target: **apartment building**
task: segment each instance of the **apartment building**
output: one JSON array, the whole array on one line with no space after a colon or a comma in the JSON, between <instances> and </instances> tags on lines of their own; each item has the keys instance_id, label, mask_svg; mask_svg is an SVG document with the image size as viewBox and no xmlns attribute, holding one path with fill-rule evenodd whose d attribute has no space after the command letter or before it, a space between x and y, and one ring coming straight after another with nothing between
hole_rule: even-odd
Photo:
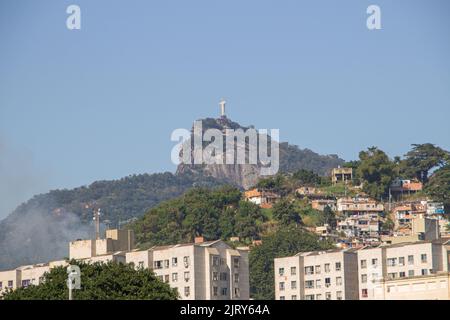
<instances>
[{"instance_id":1,"label":"apartment building","mask_svg":"<svg viewBox=\"0 0 450 320\"><path fill-rule=\"evenodd\" d=\"M442 272L440 273L423 276L419 276L397 279L388 279L381 282L379 290L375 291L374 299L379 300L450 300L450 274L447 272Z\"/></svg>"},{"instance_id":2,"label":"apartment building","mask_svg":"<svg viewBox=\"0 0 450 320\"><path fill-rule=\"evenodd\" d=\"M136 268L151 268L160 279L178 290L181 299L192 300L249 300L249 275L248 250L235 250L221 240L205 242L197 238L195 244L181 244L166 246L156 246L148 250L127 252L126 257L127 263L133 263Z\"/></svg>"},{"instance_id":3,"label":"apartment building","mask_svg":"<svg viewBox=\"0 0 450 320\"><path fill-rule=\"evenodd\" d=\"M67 265L67 262L62 260L63 261L55 261L48 263L23 266L17 268L13 270L0 271L0 296L8 289L16 289L22 287L26 287L30 285L37 285L42 282L45 273L50 271L50 269L56 267L56 266Z\"/></svg>"},{"instance_id":4,"label":"apartment building","mask_svg":"<svg viewBox=\"0 0 450 320\"><path fill-rule=\"evenodd\" d=\"M275 296L276 300L354 300L358 299L358 279L353 275L357 273L357 255L354 249L349 249L343 250L338 249L334 250L300 253L292 257L276 258L274 262L275 280Z\"/></svg>"},{"instance_id":5,"label":"apartment building","mask_svg":"<svg viewBox=\"0 0 450 320\"><path fill-rule=\"evenodd\" d=\"M106 235L104 239L92 239L82 240L80 239L69 243L69 259L85 259L97 256L105 255L109 255L116 252L133 250L135 245L135 239L134 232L131 230L110 229L106 231Z\"/></svg>"},{"instance_id":6,"label":"apartment building","mask_svg":"<svg viewBox=\"0 0 450 320\"><path fill-rule=\"evenodd\" d=\"M426 276L435 274L439 272L448 272L448 247L444 241L439 240L437 241L423 241L412 243L402 243L374 248L363 248L357 251L358 263L359 298L363 300L380 298L385 290L385 284L390 281L421 276Z\"/></svg>"}]
</instances>

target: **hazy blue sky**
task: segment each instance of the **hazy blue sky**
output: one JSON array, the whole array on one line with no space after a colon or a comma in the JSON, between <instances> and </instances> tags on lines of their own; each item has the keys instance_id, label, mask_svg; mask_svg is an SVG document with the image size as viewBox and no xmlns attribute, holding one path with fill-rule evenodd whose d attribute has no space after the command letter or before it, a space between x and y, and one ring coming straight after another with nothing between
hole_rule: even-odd
<instances>
[{"instance_id":1,"label":"hazy blue sky","mask_svg":"<svg viewBox=\"0 0 450 320\"><path fill-rule=\"evenodd\" d=\"M335 153L348 160L357 158L358 151L372 145L378 146L393 156L404 154L412 143L432 142L450 150L450 0L371 0L307 0L226 0L150 0L146 1L30 0L0 0L0 183L0 214L36 192L45 192L51 188L72 187L91 183L95 180L119 178L128 174L172 170L170 133L176 128L190 128L194 119L218 115L218 101L222 96L228 99L228 116L244 125L253 124L258 128L280 128L280 139L324 154ZM82 9L82 31L69 31L66 27L66 7L77 3ZM378 4L382 11L382 31L369 31L366 27L366 10L369 4Z\"/></svg>"}]
</instances>

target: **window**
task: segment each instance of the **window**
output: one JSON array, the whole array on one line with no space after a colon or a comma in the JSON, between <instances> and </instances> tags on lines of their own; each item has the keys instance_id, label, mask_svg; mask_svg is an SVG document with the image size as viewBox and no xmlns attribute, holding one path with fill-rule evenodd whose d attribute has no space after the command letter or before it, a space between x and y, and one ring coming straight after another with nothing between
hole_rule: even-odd
<instances>
[{"instance_id":1,"label":"window","mask_svg":"<svg viewBox=\"0 0 450 320\"><path fill-rule=\"evenodd\" d=\"M163 261L155 261L154 264L154 268L157 269L162 269L163 267Z\"/></svg>"},{"instance_id":2,"label":"window","mask_svg":"<svg viewBox=\"0 0 450 320\"><path fill-rule=\"evenodd\" d=\"M317 294L316 296L316 300L322 300L322 295L321 294Z\"/></svg>"},{"instance_id":3,"label":"window","mask_svg":"<svg viewBox=\"0 0 450 320\"><path fill-rule=\"evenodd\" d=\"M212 261L212 265L215 266L219 266L220 260L221 259L217 256L213 256Z\"/></svg>"},{"instance_id":4,"label":"window","mask_svg":"<svg viewBox=\"0 0 450 320\"><path fill-rule=\"evenodd\" d=\"M371 278L372 276L372 283L374 283L378 280L379 276L378 273L372 273Z\"/></svg>"},{"instance_id":5,"label":"window","mask_svg":"<svg viewBox=\"0 0 450 320\"><path fill-rule=\"evenodd\" d=\"M397 259L395 258L388 258L387 261L387 265L390 266L396 266L396 263Z\"/></svg>"},{"instance_id":6,"label":"window","mask_svg":"<svg viewBox=\"0 0 450 320\"><path fill-rule=\"evenodd\" d=\"M378 264L378 259L374 258L373 260L372 258L372 266L377 266Z\"/></svg>"},{"instance_id":7,"label":"window","mask_svg":"<svg viewBox=\"0 0 450 320\"><path fill-rule=\"evenodd\" d=\"M234 288L234 296L238 298L239 296L240 298L240 292L239 288Z\"/></svg>"},{"instance_id":8,"label":"window","mask_svg":"<svg viewBox=\"0 0 450 320\"><path fill-rule=\"evenodd\" d=\"M291 300L297 300L297 295L292 295L291 298Z\"/></svg>"},{"instance_id":9,"label":"window","mask_svg":"<svg viewBox=\"0 0 450 320\"><path fill-rule=\"evenodd\" d=\"M367 260L362 260L360 261L361 267L361 269L366 269L367 267Z\"/></svg>"},{"instance_id":10,"label":"window","mask_svg":"<svg viewBox=\"0 0 450 320\"><path fill-rule=\"evenodd\" d=\"M320 274L321 272L321 266L320 265L316 265L315 268L315 272L316 274Z\"/></svg>"},{"instance_id":11,"label":"window","mask_svg":"<svg viewBox=\"0 0 450 320\"><path fill-rule=\"evenodd\" d=\"M427 261L427 254L421 254L421 261L422 263L426 263Z\"/></svg>"},{"instance_id":12,"label":"window","mask_svg":"<svg viewBox=\"0 0 450 320\"><path fill-rule=\"evenodd\" d=\"M408 276L411 277L413 277L415 274L414 270L409 270L408 272Z\"/></svg>"},{"instance_id":13,"label":"window","mask_svg":"<svg viewBox=\"0 0 450 320\"><path fill-rule=\"evenodd\" d=\"M213 296L218 296L218 287L213 287Z\"/></svg>"},{"instance_id":14,"label":"window","mask_svg":"<svg viewBox=\"0 0 450 320\"><path fill-rule=\"evenodd\" d=\"M227 281L227 277L228 279L227 274L227 273L222 272L221 274L220 272L220 281Z\"/></svg>"},{"instance_id":15,"label":"window","mask_svg":"<svg viewBox=\"0 0 450 320\"><path fill-rule=\"evenodd\" d=\"M367 283L367 274L361 274L361 283Z\"/></svg>"},{"instance_id":16,"label":"window","mask_svg":"<svg viewBox=\"0 0 450 320\"><path fill-rule=\"evenodd\" d=\"M331 278L325 278L325 287L330 287L331 285Z\"/></svg>"},{"instance_id":17,"label":"window","mask_svg":"<svg viewBox=\"0 0 450 320\"><path fill-rule=\"evenodd\" d=\"M170 266L169 260L165 260L164 262L164 266L165 268L169 268Z\"/></svg>"},{"instance_id":18,"label":"window","mask_svg":"<svg viewBox=\"0 0 450 320\"><path fill-rule=\"evenodd\" d=\"M213 281L218 281L219 275L219 273L217 272L213 272Z\"/></svg>"},{"instance_id":19,"label":"window","mask_svg":"<svg viewBox=\"0 0 450 320\"><path fill-rule=\"evenodd\" d=\"M406 277L406 273L404 272L399 272L399 277L401 278Z\"/></svg>"},{"instance_id":20,"label":"window","mask_svg":"<svg viewBox=\"0 0 450 320\"><path fill-rule=\"evenodd\" d=\"M22 287L28 287L31 283L32 282L28 279L24 279L26 280L22 280Z\"/></svg>"},{"instance_id":21,"label":"window","mask_svg":"<svg viewBox=\"0 0 450 320\"><path fill-rule=\"evenodd\" d=\"M167 283L169 283L170 276L169 275L165 275L164 277L164 281Z\"/></svg>"},{"instance_id":22,"label":"window","mask_svg":"<svg viewBox=\"0 0 450 320\"><path fill-rule=\"evenodd\" d=\"M284 282L280 282L279 285L279 289L280 291L284 291L285 289L285 283Z\"/></svg>"},{"instance_id":23,"label":"window","mask_svg":"<svg viewBox=\"0 0 450 320\"><path fill-rule=\"evenodd\" d=\"M279 275L282 276L284 275L284 268L279 268Z\"/></svg>"},{"instance_id":24,"label":"window","mask_svg":"<svg viewBox=\"0 0 450 320\"><path fill-rule=\"evenodd\" d=\"M305 295L305 300L314 300L315 298L315 296L313 295Z\"/></svg>"},{"instance_id":25,"label":"window","mask_svg":"<svg viewBox=\"0 0 450 320\"><path fill-rule=\"evenodd\" d=\"M280 296L279 300L285 300L285 296Z\"/></svg>"},{"instance_id":26,"label":"window","mask_svg":"<svg viewBox=\"0 0 450 320\"><path fill-rule=\"evenodd\" d=\"M341 286L342 284L342 277L336 277L336 284L337 286Z\"/></svg>"},{"instance_id":27,"label":"window","mask_svg":"<svg viewBox=\"0 0 450 320\"><path fill-rule=\"evenodd\" d=\"M296 267L291 267L291 275L296 275Z\"/></svg>"},{"instance_id":28,"label":"window","mask_svg":"<svg viewBox=\"0 0 450 320\"><path fill-rule=\"evenodd\" d=\"M414 263L414 256L413 255L409 255L408 258L408 265L413 265Z\"/></svg>"},{"instance_id":29,"label":"window","mask_svg":"<svg viewBox=\"0 0 450 320\"><path fill-rule=\"evenodd\" d=\"M291 289L296 289L297 287L297 282L295 281L291 281Z\"/></svg>"},{"instance_id":30,"label":"window","mask_svg":"<svg viewBox=\"0 0 450 320\"><path fill-rule=\"evenodd\" d=\"M177 282L178 278L178 273L172 273L172 282Z\"/></svg>"},{"instance_id":31,"label":"window","mask_svg":"<svg viewBox=\"0 0 450 320\"><path fill-rule=\"evenodd\" d=\"M222 296L227 296L227 288L222 288L221 292Z\"/></svg>"},{"instance_id":32,"label":"window","mask_svg":"<svg viewBox=\"0 0 450 320\"><path fill-rule=\"evenodd\" d=\"M172 258L172 265L173 267L177 267L177 262L178 264L177 257L173 257L175 258Z\"/></svg>"},{"instance_id":33,"label":"window","mask_svg":"<svg viewBox=\"0 0 450 320\"><path fill-rule=\"evenodd\" d=\"M144 261L139 261L138 263L138 267L139 269L143 269L144 267Z\"/></svg>"},{"instance_id":34,"label":"window","mask_svg":"<svg viewBox=\"0 0 450 320\"><path fill-rule=\"evenodd\" d=\"M362 289L362 294L361 294L363 298L367 298L368 296L368 289Z\"/></svg>"},{"instance_id":35,"label":"window","mask_svg":"<svg viewBox=\"0 0 450 320\"><path fill-rule=\"evenodd\" d=\"M405 259L406 258L402 257L397 258L399 259L399 264L400 266L404 266L405 264Z\"/></svg>"},{"instance_id":36,"label":"window","mask_svg":"<svg viewBox=\"0 0 450 320\"><path fill-rule=\"evenodd\" d=\"M190 275L189 271L185 272L184 273L184 279L186 282L190 280Z\"/></svg>"},{"instance_id":37,"label":"window","mask_svg":"<svg viewBox=\"0 0 450 320\"><path fill-rule=\"evenodd\" d=\"M186 268L189 267L190 261L189 256L185 256L183 259L184 265Z\"/></svg>"},{"instance_id":38,"label":"window","mask_svg":"<svg viewBox=\"0 0 450 320\"><path fill-rule=\"evenodd\" d=\"M14 284L13 280L9 280L8 283L8 288L12 288Z\"/></svg>"},{"instance_id":39,"label":"window","mask_svg":"<svg viewBox=\"0 0 450 320\"><path fill-rule=\"evenodd\" d=\"M342 291L338 291L337 290L336 295L337 300L342 300L343 296L342 298Z\"/></svg>"},{"instance_id":40,"label":"window","mask_svg":"<svg viewBox=\"0 0 450 320\"><path fill-rule=\"evenodd\" d=\"M184 294L187 298L190 294L190 287L184 287Z\"/></svg>"},{"instance_id":41,"label":"window","mask_svg":"<svg viewBox=\"0 0 450 320\"><path fill-rule=\"evenodd\" d=\"M388 279L393 279L397 278L397 273L388 273Z\"/></svg>"},{"instance_id":42,"label":"window","mask_svg":"<svg viewBox=\"0 0 450 320\"><path fill-rule=\"evenodd\" d=\"M3 286L3 284L0 280L0 290L2 290Z\"/></svg>"},{"instance_id":43,"label":"window","mask_svg":"<svg viewBox=\"0 0 450 320\"><path fill-rule=\"evenodd\" d=\"M235 257L233 258L234 268L238 269L239 267L239 258L237 257Z\"/></svg>"},{"instance_id":44,"label":"window","mask_svg":"<svg viewBox=\"0 0 450 320\"><path fill-rule=\"evenodd\" d=\"M427 275L428 274L428 270L426 269L422 269L421 272L422 275Z\"/></svg>"},{"instance_id":45,"label":"window","mask_svg":"<svg viewBox=\"0 0 450 320\"><path fill-rule=\"evenodd\" d=\"M235 283L239 283L239 275L240 274L236 273L234 275L234 281Z\"/></svg>"},{"instance_id":46,"label":"window","mask_svg":"<svg viewBox=\"0 0 450 320\"><path fill-rule=\"evenodd\" d=\"M329 273L330 271L330 264L326 264L324 265L325 273Z\"/></svg>"},{"instance_id":47,"label":"window","mask_svg":"<svg viewBox=\"0 0 450 320\"><path fill-rule=\"evenodd\" d=\"M321 288L321 280L319 279L317 280L316 281L316 288Z\"/></svg>"},{"instance_id":48,"label":"window","mask_svg":"<svg viewBox=\"0 0 450 320\"><path fill-rule=\"evenodd\" d=\"M312 280L307 280L309 281L305 281L305 287L306 289L310 289L314 288L314 281Z\"/></svg>"},{"instance_id":49,"label":"window","mask_svg":"<svg viewBox=\"0 0 450 320\"><path fill-rule=\"evenodd\" d=\"M312 266L309 266L305 267L305 274L308 275L313 275L314 273L314 267Z\"/></svg>"},{"instance_id":50,"label":"window","mask_svg":"<svg viewBox=\"0 0 450 320\"><path fill-rule=\"evenodd\" d=\"M326 292L325 295L325 299L327 300L331 300L331 292Z\"/></svg>"},{"instance_id":51,"label":"window","mask_svg":"<svg viewBox=\"0 0 450 320\"><path fill-rule=\"evenodd\" d=\"M335 266L335 270L338 271L342 270L341 269L341 263L340 262L336 262Z\"/></svg>"}]
</instances>

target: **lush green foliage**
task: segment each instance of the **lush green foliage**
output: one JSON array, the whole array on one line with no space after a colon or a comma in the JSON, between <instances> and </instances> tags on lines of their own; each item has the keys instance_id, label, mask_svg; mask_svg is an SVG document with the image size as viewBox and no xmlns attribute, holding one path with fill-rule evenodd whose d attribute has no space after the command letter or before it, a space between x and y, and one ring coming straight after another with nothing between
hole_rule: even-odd
<instances>
[{"instance_id":1,"label":"lush green foliage","mask_svg":"<svg viewBox=\"0 0 450 320\"><path fill-rule=\"evenodd\" d=\"M444 203L446 211L446 213L450 213L450 164L448 164L441 168L434 173L431 177L425 189L426 193L436 200Z\"/></svg>"},{"instance_id":2,"label":"lush green foliage","mask_svg":"<svg viewBox=\"0 0 450 320\"><path fill-rule=\"evenodd\" d=\"M262 223L267 219L256 204L241 200L241 192L233 187L226 186L214 189L196 188L189 191L181 197L167 201L150 210L140 219L130 226L136 231L137 240L141 243L149 245L158 245L193 241L195 236L202 236L208 240L225 239L231 236L237 236L248 241L259 238Z\"/></svg>"},{"instance_id":3,"label":"lush green foliage","mask_svg":"<svg viewBox=\"0 0 450 320\"><path fill-rule=\"evenodd\" d=\"M298 225L302 223L300 214L296 209L293 204L289 199L284 198L279 201L273 206L273 218L278 221L280 225L285 226L294 225Z\"/></svg>"},{"instance_id":4,"label":"lush green foliage","mask_svg":"<svg viewBox=\"0 0 450 320\"><path fill-rule=\"evenodd\" d=\"M274 258L279 257L283 257L293 255L303 251L307 251L320 250L332 248L331 243L319 240L317 236L297 227L281 228L278 231L263 238L262 245L256 247L251 250L249 259L250 267L250 277L251 297L255 299L260 299L269 300L274 299Z\"/></svg>"},{"instance_id":5,"label":"lush green foliage","mask_svg":"<svg viewBox=\"0 0 450 320\"><path fill-rule=\"evenodd\" d=\"M402 174L408 178L416 178L420 181L424 183L428 182L429 173L432 169L443 166L448 160L449 153L446 151L430 143L426 143L424 144L412 144L413 148L405 155L405 159L400 164Z\"/></svg>"},{"instance_id":6,"label":"lush green foliage","mask_svg":"<svg viewBox=\"0 0 450 320\"><path fill-rule=\"evenodd\" d=\"M147 269L141 269L135 270L131 265L120 264L111 262L102 264L102 263L87 264L77 261L71 261L71 265L79 265L81 272L81 290L73 290L73 300L126 300L130 299L137 300L174 300L178 298L178 294L175 289L171 289L169 285L157 279L153 272ZM4 296L4 300L64 300L68 299L67 274L65 267L54 267L50 272L45 274L43 283L10 291Z\"/></svg>"},{"instance_id":7,"label":"lush green foliage","mask_svg":"<svg viewBox=\"0 0 450 320\"><path fill-rule=\"evenodd\" d=\"M366 151L361 151L359 155L360 161L357 171L358 176L360 177L363 183L363 190L371 196L379 199L388 195L389 188L395 176L394 164L384 152L375 147L371 147Z\"/></svg>"}]
</instances>

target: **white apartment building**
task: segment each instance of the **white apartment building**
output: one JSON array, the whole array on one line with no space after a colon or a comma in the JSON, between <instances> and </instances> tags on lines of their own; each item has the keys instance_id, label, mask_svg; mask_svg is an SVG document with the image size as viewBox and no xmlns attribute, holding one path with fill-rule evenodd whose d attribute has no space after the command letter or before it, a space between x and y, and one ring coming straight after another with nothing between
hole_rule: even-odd
<instances>
[{"instance_id":1,"label":"white apartment building","mask_svg":"<svg viewBox=\"0 0 450 320\"><path fill-rule=\"evenodd\" d=\"M69 244L70 259L80 260L89 263L102 262L133 263L136 268L148 268L153 270L156 276L178 290L181 299L192 300L248 300L250 295L249 288L249 265L247 249L234 249L221 240L204 242L202 237L197 237L195 243L164 246L157 246L147 250L138 251L134 249L134 234L129 230L106 230L106 239L86 240L80 240L74 241ZM0 271L0 295L8 288L14 289L38 284L42 281L44 274L56 266L67 265L68 261L56 261L45 264L39 264L19 267L13 270Z\"/></svg>"},{"instance_id":2,"label":"white apartment building","mask_svg":"<svg viewBox=\"0 0 450 320\"><path fill-rule=\"evenodd\" d=\"M374 248L363 248L358 251L358 262L359 298L363 300L381 298L381 293L385 290L384 285L386 281L423 276L433 275L439 272L448 272L448 254L445 242L441 241L423 241L411 243L402 243Z\"/></svg>"},{"instance_id":3,"label":"white apartment building","mask_svg":"<svg viewBox=\"0 0 450 320\"><path fill-rule=\"evenodd\" d=\"M365 247L358 249L334 250L300 253L292 257L278 258L274 260L275 284L275 299L280 300L316 300L329 299L338 300L349 299L372 300L383 299L387 300L406 299L450 299L450 275L449 271L450 257L450 240L439 239L431 241L421 241L374 247Z\"/></svg>"},{"instance_id":4,"label":"white apartment building","mask_svg":"<svg viewBox=\"0 0 450 320\"><path fill-rule=\"evenodd\" d=\"M357 255L354 249L339 250L334 250L300 253L292 257L276 258L274 262L275 280L275 300L358 300L358 279L354 276L357 272Z\"/></svg>"},{"instance_id":5,"label":"white apartment building","mask_svg":"<svg viewBox=\"0 0 450 320\"><path fill-rule=\"evenodd\" d=\"M168 246L157 246L148 250L127 252L126 257L127 263L133 263L136 268L151 268L160 279L178 290L181 299L192 300L249 300L249 275L248 250L237 250L233 249L221 240L205 242L197 240L195 244L180 244Z\"/></svg>"}]
</instances>

